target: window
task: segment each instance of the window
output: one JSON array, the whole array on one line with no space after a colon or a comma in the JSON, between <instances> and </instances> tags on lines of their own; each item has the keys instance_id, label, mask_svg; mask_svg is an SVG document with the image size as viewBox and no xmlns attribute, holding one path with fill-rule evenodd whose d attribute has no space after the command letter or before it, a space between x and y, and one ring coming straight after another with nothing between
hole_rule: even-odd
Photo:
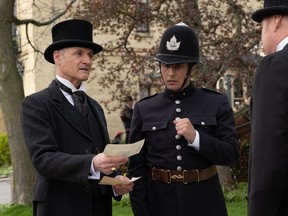
<instances>
[{"instance_id":1,"label":"window","mask_svg":"<svg viewBox=\"0 0 288 216\"><path fill-rule=\"evenodd\" d=\"M136 26L136 31L140 33L147 33L150 31L149 28L149 4L148 0L135 0L137 1L136 6L136 13L137 17Z\"/></svg>"},{"instance_id":2,"label":"window","mask_svg":"<svg viewBox=\"0 0 288 216\"><path fill-rule=\"evenodd\" d=\"M236 108L236 110L241 108L244 104L243 91L243 84L241 79L237 77L235 79L234 77L233 86L234 100L234 102L233 106L235 110Z\"/></svg>"}]
</instances>

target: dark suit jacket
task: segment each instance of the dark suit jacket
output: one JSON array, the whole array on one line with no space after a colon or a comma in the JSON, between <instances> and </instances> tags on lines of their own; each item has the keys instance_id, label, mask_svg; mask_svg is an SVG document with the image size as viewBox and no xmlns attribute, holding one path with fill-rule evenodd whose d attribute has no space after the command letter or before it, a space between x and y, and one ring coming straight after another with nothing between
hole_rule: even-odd
<instances>
[{"instance_id":1,"label":"dark suit jacket","mask_svg":"<svg viewBox=\"0 0 288 216\"><path fill-rule=\"evenodd\" d=\"M34 215L38 212L37 216L66 216L92 215L93 209L93 195L97 194L99 189L97 182L92 185L88 179L92 158L98 152L95 152L95 142L85 128L83 120L80 115L67 100L53 80L49 87L39 92L26 97L23 102L21 115L22 125L25 141L33 163L37 171L37 181L35 185L34 198ZM88 96L88 101L91 111L98 121L105 145L110 142L107 130L106 122L103 111L99 104ZM102 186L101 190L107 192L105 204L111 210L111 200L112 192L111 187ZM102 152L105 146L103 146L98 150ZM100 212L102 206L98 206Z\"/></svg>"},{"instance_id":2,"label":"dark suit jacket","mask_svg":"<svg viewBox=\"0 0 288 216\"><path fill-rule=\"evenodd\" d=\"M252 131L249 164L249 193L248 216L288 216L288 45L283 50L267 56L262 59L257 69L255 79L253 86L253 91L251 104L252 122Z\"/></svg>"},{"instance_id":3,"label":"dark suit jacket","mask_svg":"<svg viewBox=\"0 0 288 216\"><path fill-rule=\"evenodd\" d=\"M227 215L226 208L219 180L217 175L207 180L197 183L174 183L168 184L157 181L153 181L148 175L148 169L153 167L165 169L175 170L180 167L184 170L199 169L206 168L214 164L221 165L233 165L239 156L239 149L232 110L228 100L227 96L216 92L201 88L196 88L192 85L177 93L166 90L162 93L143 99L135 104L131 128L130 142L134 142L145 138L145 142L140 154L131 157L129 167L129 175L134 176L142 176L142 178L134 182L134 188L130 195L133 211L135 216L157 216L178 215L184 216L188 215L203 216L219 215L223 216ZM187 145L187 141L183 136L179 139L175 138L176 130L173 121L176 117L185 118L189 118L200 136L200 150L198 151Z\"/></svg>"}]
</instances>

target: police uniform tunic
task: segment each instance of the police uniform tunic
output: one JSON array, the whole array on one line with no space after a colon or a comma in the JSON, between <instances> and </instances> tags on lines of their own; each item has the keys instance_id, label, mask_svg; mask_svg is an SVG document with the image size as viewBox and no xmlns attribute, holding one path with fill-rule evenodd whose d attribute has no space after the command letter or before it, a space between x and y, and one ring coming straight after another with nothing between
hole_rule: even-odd
<instances>
[{"instance_id":1,"label":"police uniform tunic","mask_svg":"<svg viewBox=\"0 0 288 216\"><path fill-rule=\"evenodd\" d=\"M157 216L177 215L182 216L188 215L199 216L207 216L216 215L223 216L227 215L225 204L218 176L217 174L206 180L195 183L188 183L178 182L166 183L154 180L148 175L150 167L155 167L159 169L182 170L203 169L215 164L229 166L235 163L239 155L239 149L232 110L226 95L202 88L197 88L191 83L187 88L178 92L173 92L167 89L163 92L146 98L140 101L135 104L133 120L132 121L130 142L134 142L145 138L145 143L139 154L130 158L129 171L129 176L141 176L142 178L136 181L134 188L130 195L131 202L134 215ZM200 147L199 152L187 144L187 140L183 137L177 135L173 121L177 118L189 118L194 127L198 131L200 138Z\"/></svg>"}]
</instances>

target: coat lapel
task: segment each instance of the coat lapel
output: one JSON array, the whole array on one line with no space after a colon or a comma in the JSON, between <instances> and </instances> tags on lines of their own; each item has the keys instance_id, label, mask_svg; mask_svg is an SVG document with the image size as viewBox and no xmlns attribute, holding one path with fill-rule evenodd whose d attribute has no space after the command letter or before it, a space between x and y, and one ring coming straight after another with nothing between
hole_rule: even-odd
<instances>
[{"instance_id":1,"label":"coat lapel","mask_svg":"<svg viewBox=\"0 0 288 216\"><path fill-rule=\"evenodd\" d=\"M82 120L80 116L79 115L75 115L75 110L73 106L66 100L65 96L64 96L54 80L53 80L49 86L49 88L51 92L54 103L53 104L55 108L63 117L69 124L77 130L83 135L91 139L91 137L87 132L85 128L82 124L79 124ZM100 105L94 100L90 97L88 95L87 99L90 109L98 121L103 135L106 143L109 143L110 141L108 133L107 126L105 118L104 113Z\"/></svg>"},{"instance_id":2,"label":"coat lapel","mask_svg":"<svg viewBox=\"0 0 288 216\"><path fill-rule=\"evenodd\" d=\"M53 80L51 84L50 83L49 88L51 92L53 100L53 105L57 112L59 112L62 117L73 127L83 135L91 139L91 138L85 129L85 127L83 125L78 123L82 121L81 118L80 119L79 115L75 115L75 111L76 111L72 105L66 100L65 96L64 96L54 80Z\"/></svg>"},{"instance_id":3,"label":"coat lapel","mask_svg":"<svg viewBox=\"0 0 288 216\"><path fill-rule=\"evenodd\" d=\"M89 104L90 110L91 110L93 114L96 118L97 119L100 126L101 131L104 137L105 143L110 143L110 140L107 127L106 121L103 110L99 104L94 100L91 97L87 96L88 106Z\"/></svg>"}]
</instances>

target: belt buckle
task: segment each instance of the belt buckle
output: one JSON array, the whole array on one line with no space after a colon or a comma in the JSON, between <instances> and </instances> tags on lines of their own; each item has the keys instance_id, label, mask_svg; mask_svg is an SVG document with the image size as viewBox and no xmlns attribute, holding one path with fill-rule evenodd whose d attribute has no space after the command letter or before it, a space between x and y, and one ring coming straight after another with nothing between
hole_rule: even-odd
<instances>
[{"instance_id":1,"label":"belt buckle","mask_svg":"<svg viewBox=\"0 0 288 216\"><path fill-rule=\"evenodd\" d=\"M180 175L172 175L171 177L171 173L169 169L168 172L169 170L168 174L169 172L169 178L170 182L167 183L171 183L172 180L178 180L182 179L182 181L185 185L186 184L188 183L186 174L187 172L187 170L184 170L182 173L182 175L178 174Z\"/></svg>"}]
</instances>

